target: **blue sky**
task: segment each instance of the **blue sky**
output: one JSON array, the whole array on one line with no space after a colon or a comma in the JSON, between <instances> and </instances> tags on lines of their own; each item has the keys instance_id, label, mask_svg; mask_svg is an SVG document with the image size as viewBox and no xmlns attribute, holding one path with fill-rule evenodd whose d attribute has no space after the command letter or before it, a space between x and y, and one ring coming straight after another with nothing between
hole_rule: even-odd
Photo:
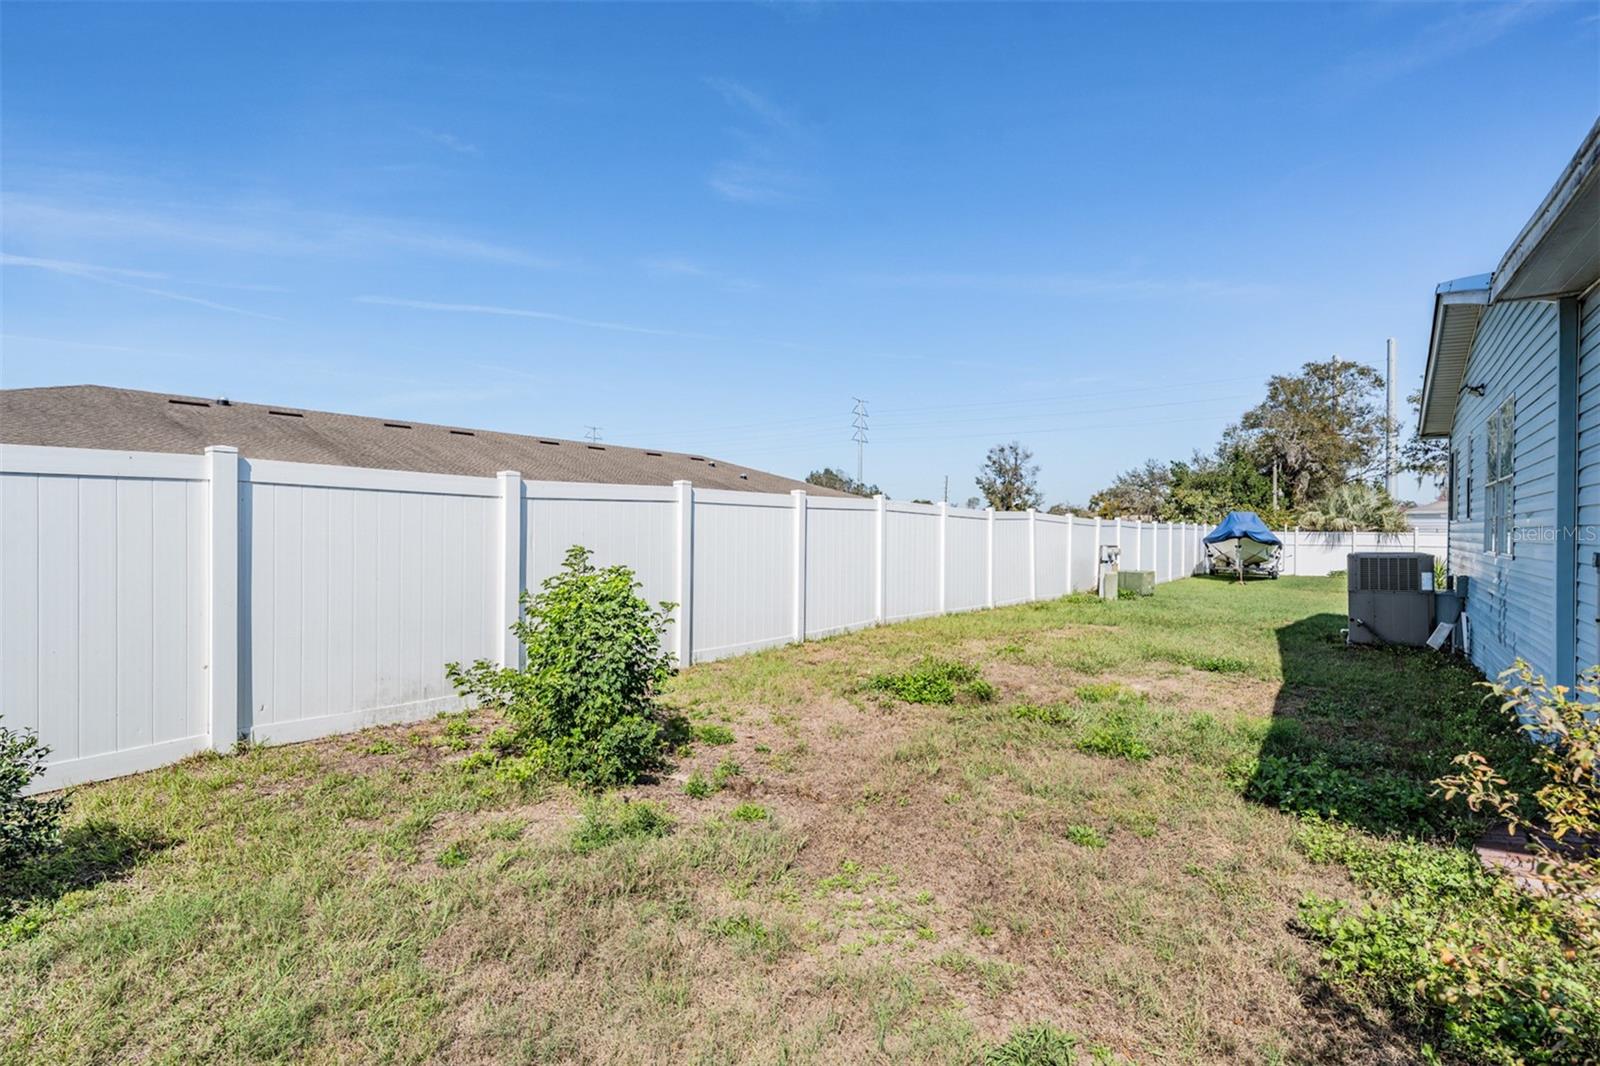
<instances>
[{"instance_id":1,"label":"blue sky","mask_svg":"<svg viewBox=\"0 0 1600 1066\"><path fill-rule=\"evenodd\" d=\"M871 401L866 475L897 497L966 498L986 447L1016 437L1035 450L1047 499L1081 502L1123 467L1204 447L1258 395L1265 375L1334 353L1381 364L1385 337L1397 336L1407 387L1421 373L1435 283L1492 268L1600 111L1600 22L1594 5L533 6L6 5L3 47L3 386L90 382L572 437L596 423L608 441L698 451L799 476L825 463L853 468L851 397Z\"/></svg>"}]
</instances>

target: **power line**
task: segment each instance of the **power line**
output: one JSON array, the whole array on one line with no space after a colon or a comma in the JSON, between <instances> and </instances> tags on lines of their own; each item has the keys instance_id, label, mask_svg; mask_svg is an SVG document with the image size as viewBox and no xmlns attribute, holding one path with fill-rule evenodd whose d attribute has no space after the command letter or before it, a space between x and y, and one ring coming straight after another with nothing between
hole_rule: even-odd
<instances>
[{"instance_id":1,"label":"power line","mask_svg":"<svg viewBox=\"0 0 1600 1066\"><path fill-rule=\"evenodd\" d=\"M603 439L602 432L602 427L590 425L586 427L585 439L594 444L600 443Z\"/></svg>"}]
</instances>

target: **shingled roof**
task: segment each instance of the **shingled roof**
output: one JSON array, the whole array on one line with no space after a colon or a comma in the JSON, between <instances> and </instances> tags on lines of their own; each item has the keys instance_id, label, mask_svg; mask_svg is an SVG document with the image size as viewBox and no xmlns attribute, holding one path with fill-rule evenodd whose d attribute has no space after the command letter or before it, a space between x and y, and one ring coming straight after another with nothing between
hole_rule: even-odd
<instances>
[{"instance_id":1,"label":"shingled roof","mask_svg":"<svg viewBox=\"0 0 1600 1066\"><path fill-rule=\"evenodd\" d=\"M0 443L137 451L199 454L209 445L233 445L247 458L491 477L499 470L517 470L528 480L659 485L687 479L699 487L780 493L802 488L815 495L842 495L836 491L704 456L482 430L89 385L0 390Z\"/></svg>"}]
</instances>

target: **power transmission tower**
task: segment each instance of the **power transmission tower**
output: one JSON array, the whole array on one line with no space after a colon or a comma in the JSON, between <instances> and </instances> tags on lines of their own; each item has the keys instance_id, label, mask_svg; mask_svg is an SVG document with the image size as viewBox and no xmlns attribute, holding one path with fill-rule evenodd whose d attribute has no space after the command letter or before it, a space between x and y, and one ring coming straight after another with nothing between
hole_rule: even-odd
<instances>
[{"instance_id":1,"label":"power transmission tower","mask_svg":"<svg viewBox=\"0 0 1600 1066\"><path fill-rule=\"evenodd\" d=\"M868 421L867 401L860 398L852 398L856 401L852 412L853 418L852 425L853 431L851 439L857 444L858 459L857 468L857 484L864 486L864 447L868 440Z\"/></svg>"},{"instance_id":2,"label":"power transmission tower","mask_svg":"<svg viewBox=\"0 0 1600 1066\"><path fill-rule=\"evenodd\" d=\"M594 444L600 443L603 439L602 434L602 427L590 425L586 427L585 439Z\"/></svg>"}]
</instances>

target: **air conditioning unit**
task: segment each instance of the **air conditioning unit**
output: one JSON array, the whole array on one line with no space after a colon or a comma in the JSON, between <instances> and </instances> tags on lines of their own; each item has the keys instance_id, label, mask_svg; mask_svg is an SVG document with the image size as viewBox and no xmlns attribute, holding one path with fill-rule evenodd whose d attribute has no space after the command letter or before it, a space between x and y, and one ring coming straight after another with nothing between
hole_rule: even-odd
<instances>
[{"instance_id":1,"label":"air conditioning unit","mask_svg":"<svg viewBox=\"0 0 1600 1066\"><path fill-rule=\"evenodd\" d=\"M1350 644L1384 644L1422 647L1426 644L1435 623L1434 559L1432 554L1356 552L1347 555L1348 604L1349 624L1347 639Z\"/></svg>"}]
</instances>

